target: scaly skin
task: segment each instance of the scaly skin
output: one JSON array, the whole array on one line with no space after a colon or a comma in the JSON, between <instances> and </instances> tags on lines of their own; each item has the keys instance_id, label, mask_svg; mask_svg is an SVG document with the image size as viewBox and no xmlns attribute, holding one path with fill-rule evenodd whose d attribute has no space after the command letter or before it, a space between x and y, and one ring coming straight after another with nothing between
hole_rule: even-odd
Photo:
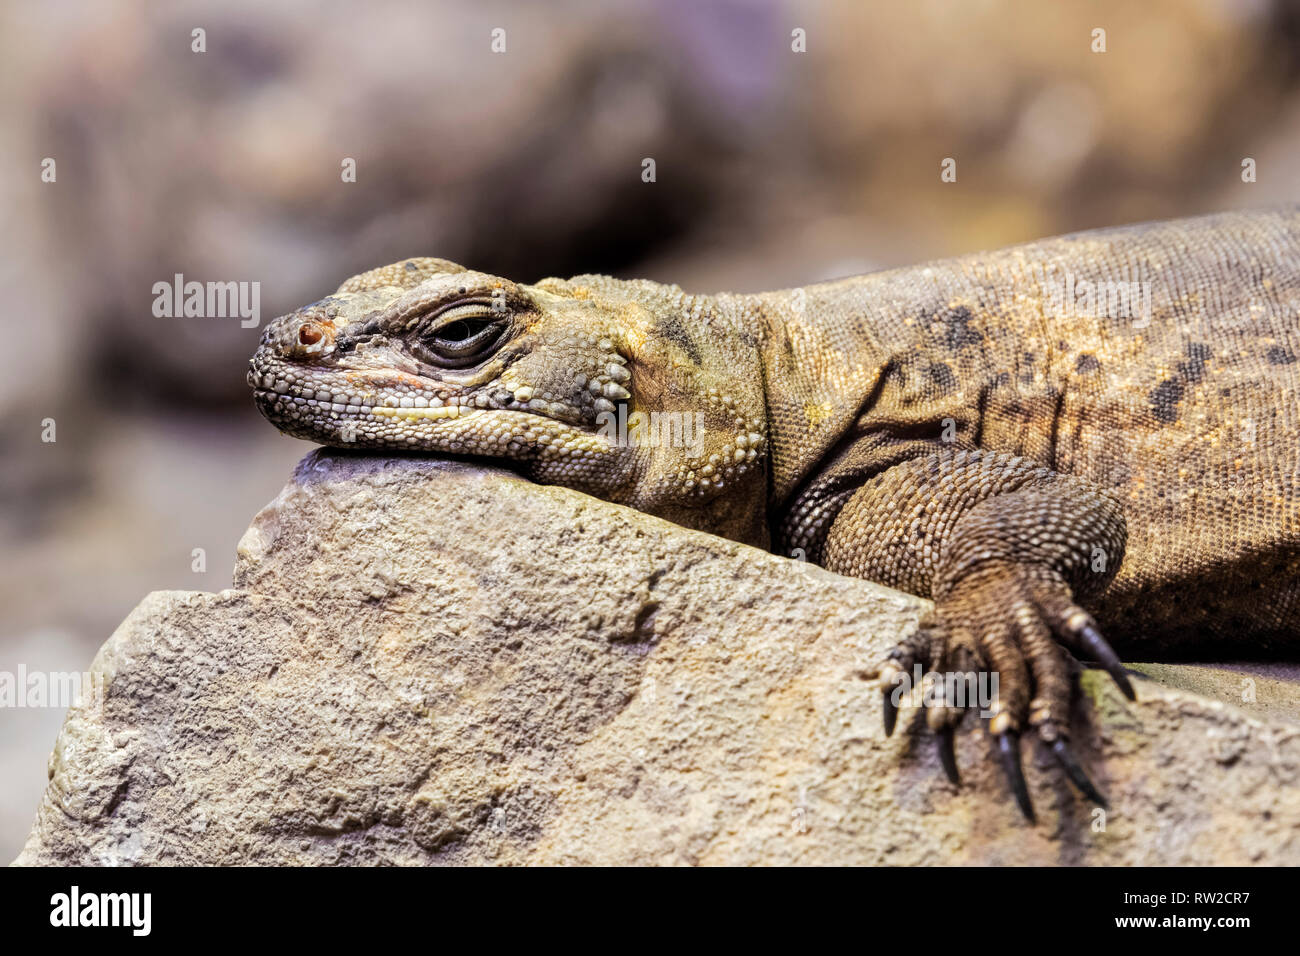
<instances>
[{"instance_id":1,"label":"scaly skin","mask_svg":"<svg viewBox=\"0 0 1300 956\"><path fill-rule=\"evenodd\" d=\"M834 571L879 581L934 600L936 609L882 666L886 729L894 727L893 684L916 667L931 675L997 672L1000 690L989 724L1020 809L1034 817L1020 767L1019 734L1032 730L1088 798L1103 802L1067 746L1072 661L1062 648L1099 662L1131 697L1129 681L1101 631L1149 657L1202 653L1233 644L1235 655L1295 651L1300 626L1300 211L1287 208L1110 229L781 292L693 297L670 285L587 276L522 285L435 259L411 259L349 279L334 295L273 322L248 372L260 410L283 431L329 445L479 455L512 460L534 480L565 485L693 527L813 560ZM946 771L957 780L951 737L966 708L941 696L926 707ZM640 416L653 412L695 423L699 431L647 442ZM633 422L629 441L607 425L621 414ZM1107 305L1088 309L1087 289L1113 294Z\"/></svg>"}]
</instances>

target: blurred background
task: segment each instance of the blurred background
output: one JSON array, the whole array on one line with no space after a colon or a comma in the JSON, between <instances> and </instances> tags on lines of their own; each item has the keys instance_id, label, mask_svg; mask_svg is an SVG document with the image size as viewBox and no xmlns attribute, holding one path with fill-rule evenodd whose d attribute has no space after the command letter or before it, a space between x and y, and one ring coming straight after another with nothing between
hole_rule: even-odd
<instances>
[{"instance_id":1,"label":"blurred background","mask_svg":"<svg viewBox=\"0 0 1300 956\"><path fill-rule=\"evenodd\" d=\"M260 331L232 318L156 318L153 283L172 280L260 282L262 322L332 291L346 276L410 255L435 255L519 280L595 271L675 282L694 292L777 288L1099 226L1300 199L1300 8L1283 0L1028 0L503 2L96 2L9 2L0 9L0 244L0 450L0 608L0 671L82 671L119 622L149 590L228 587L236 543L255 511L275 496L307 445L281 436L254 411L243 375ZM16 855L31 822L63 710L0 708L0 864ZM957 183L940 182L940 162L957 160ZM1244 157L1257 161L1257 183L1241 181ZM656 182L642 182L642 159L655 159ZM341 181L343 159L356 160L356 182ZM55 419L57 442L42 442L43 420ZM45 159L55 160L56 182L41 181ZM204 30L205 52L193 51L195 28Z\"/></svg>"}]
</instances>

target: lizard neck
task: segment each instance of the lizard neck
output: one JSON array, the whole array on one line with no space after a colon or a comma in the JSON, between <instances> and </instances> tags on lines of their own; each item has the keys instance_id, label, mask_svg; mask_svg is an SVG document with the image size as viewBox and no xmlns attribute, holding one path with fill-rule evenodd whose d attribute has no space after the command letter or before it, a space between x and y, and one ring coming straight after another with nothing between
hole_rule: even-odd
<instances>
[{"instance_id":1,"label":"lizard neck","mask_svg":"<svg viewBox=\"0 0 1300 956\"><path fill-rule=\"evenodd\" d=\"M797 490L823 464L877 395L889 362L890 351L878 338L872 323L868 276L748 296L747 308L760 317L762 332L760 352L768 427L770 470L769 510L779 514Z\"/></svg>"}]
</instances>

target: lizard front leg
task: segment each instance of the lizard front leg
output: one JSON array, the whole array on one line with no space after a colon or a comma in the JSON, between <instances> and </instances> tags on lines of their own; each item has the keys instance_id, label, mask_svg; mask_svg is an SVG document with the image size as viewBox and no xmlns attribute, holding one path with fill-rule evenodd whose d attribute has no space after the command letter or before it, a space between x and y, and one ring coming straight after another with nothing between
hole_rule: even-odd
<instances>
[{"instance_id":1,"label":"lizard front leg","mask_svg":"<svg viewBox=\"0 0 1300 956\"><path fill-rule=\"evenodd\" d=\"M917 665L941 687L951 688L981 671L997 674L997 693L989 722L1011 788L1026 818L1034 818L1021 763L1018 735L1028 726L1035 730L1085 797L1105 803L1068 748L1068 710L1073 685L1071 663L1058 644L1103 665L1130 700L1135 695L1116 654L1101 636L1092 617L1077 603L1100 592L1122 561L1126 526L1118 501L1085 480L1055 472L1027 459L991 452L946 450L898 463L867 481L849 497L828 530L821 562L830 570L884 583L934 600L935 606L916 633L895 647L882 670L886 733L892 732L897 713L894 695L901 674L910 674ZM949 777L957 782L952 734L967 707L941 694L927 698L927 723L938 735L940 759Z\"/></svg>"}]
</instances>

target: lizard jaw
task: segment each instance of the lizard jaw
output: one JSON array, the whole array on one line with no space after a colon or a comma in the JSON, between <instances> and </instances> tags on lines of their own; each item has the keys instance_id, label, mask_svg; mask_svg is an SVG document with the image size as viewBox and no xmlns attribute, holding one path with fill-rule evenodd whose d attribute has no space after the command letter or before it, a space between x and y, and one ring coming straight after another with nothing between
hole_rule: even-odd
<instances>
[{"instance_id":1,"label":"lizard jaw","mask_svg":"<svg viewBox=\"0 0 1300 956\"><path fill-rule=\"evenodd\" d=\"M365 447L396 450L425 451L515 459L604 458L617 450L609 438L576 425L529 411L450 404L420 407L406 407L366 402L378 396L335 396L326 401L259 387L254 393L256 405L266 418L291 435L337 447ZM347 402L331 401L336 397L343 397ZM391 395L379 401L395 401Z\"/></svg>"},{"instance_id":2,"label":"lizard jaw","mask_svg":"<svg viewBox=\"0 0 1300 956\"><path fill-rule=\"evenodd\" d=\"M397 357L372 349L346 359L352 365L321 365L285 357L279 338L269 337L251 359L246 377L260 412L276 426L297 437L335 446L477 454L510 458L534 458L552 448L608 453L612 446L587 419L583 409L512 382L499 381L500 367L495 364L473 374L446 379L429 377L412 368L401 369Z\"/></svg>"}]
</instances>

